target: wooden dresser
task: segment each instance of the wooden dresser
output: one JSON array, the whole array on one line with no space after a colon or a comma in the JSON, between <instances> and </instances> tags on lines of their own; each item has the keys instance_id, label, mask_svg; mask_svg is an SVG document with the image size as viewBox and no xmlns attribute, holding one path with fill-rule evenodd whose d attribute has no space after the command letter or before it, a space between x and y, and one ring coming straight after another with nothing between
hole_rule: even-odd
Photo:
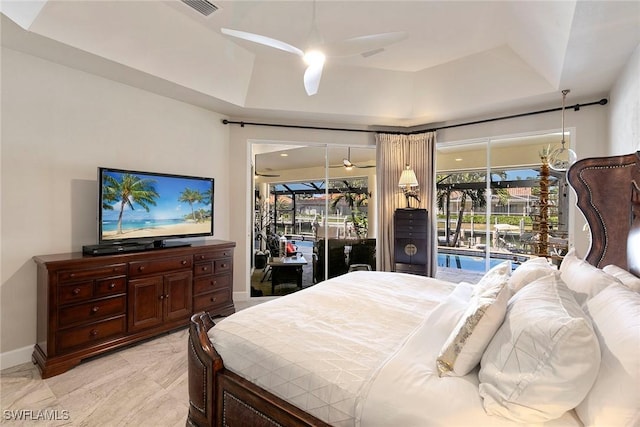
<instances>
[{"instance_id":1,"label":"wooden dresser","mask_svg":"<svg viewBox=\"0 0 640 427\"><path fill-rule=\"evenodd\" d=\"M80 253L36 256L38 296L37 307L37 339L32 358L39 368L44 379L64 372L79 364L81 360L99 354L188 325L191 315L206 310L211 316L224 316L235 312L232 298L234 242L214 240L192 246L176 248L163 248L133 253L99 256L84 256Z\"/></svg>"},{"instance_id":2,"label":"wooden dresser","mask_svg":"<svg viewBox=\"0 0 640 427\"><path fill-rule=\"evenodd\" d=\"M422 275L428 275L427 267L429 256L428 234L429 230L428 213L426 209L418 209L408 208L406 209L397 209L394 214L394 260L396 272L410 273Z\"/></svg>"}]
</instances>

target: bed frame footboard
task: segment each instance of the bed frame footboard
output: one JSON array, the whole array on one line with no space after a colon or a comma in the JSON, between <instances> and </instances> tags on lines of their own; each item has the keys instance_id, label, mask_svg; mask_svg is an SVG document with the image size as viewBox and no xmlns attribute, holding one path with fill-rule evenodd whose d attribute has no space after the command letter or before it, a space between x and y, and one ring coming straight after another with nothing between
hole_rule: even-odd
<instances>
[{"instance_id":1,"label":"bed frame footboard","mask_svg":"<svg viewBox=\"0 0 640 427\"><path fill-rule=\"evenodd\" d=\"M213 346L206 332L215 325L208 313L199 313L192 316L190 326L188 346L189 408L186 425L202 427L209 426L250 426L254 427L281 426L329 426L329 425L239 376L225 369L222 359Z\"/></svg>"}]
</instances>

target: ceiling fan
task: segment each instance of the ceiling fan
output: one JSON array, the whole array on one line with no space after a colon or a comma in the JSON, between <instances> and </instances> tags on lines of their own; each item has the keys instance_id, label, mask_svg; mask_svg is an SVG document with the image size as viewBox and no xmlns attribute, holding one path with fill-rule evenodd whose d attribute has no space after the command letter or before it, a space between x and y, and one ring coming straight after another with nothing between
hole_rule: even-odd
<instances>
[{"instance_id":1,"label":"ceiling fan","mask_svg":"<svg viewBox=\"0 0 640 427\"><path fill-rule=\"evenodd\" d=\"M384 51L384 47L407 38L406 32L389 32L356 37L329 44L324 44L316 25L316 6L314 0L313 5L312 23L310 32L307 42L306 51L285 42L262 35L226 28L221 28L221 32L226 35L250 41L297 55L302 58L307 66L303 79L306 92L309 96L315 95L318 90L326 57L350 56L360 54L365 58Z\"/></svg>"},{"instance_id":2,"label":"ceiling fan","mask_svg":"<svg viewBox=\"0 0 640 427\"><path fill-rule=\"evenodd\" d=\"M343 167L347 170L351 170L353 168L374 168L377 166L373 165L369 165L359 166L355 164L350 161L350 146L348 149L348 154L347 158L344 158L343 161L342 165L329 166L331 167L329 168L336 168Z\"/></svg>"}]
</instances>

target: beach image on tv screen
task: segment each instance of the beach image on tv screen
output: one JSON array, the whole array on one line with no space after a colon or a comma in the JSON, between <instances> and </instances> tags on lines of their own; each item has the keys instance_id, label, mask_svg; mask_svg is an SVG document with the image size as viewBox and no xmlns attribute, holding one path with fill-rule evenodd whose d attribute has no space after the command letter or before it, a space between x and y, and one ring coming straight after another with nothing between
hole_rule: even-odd
<instances>
[{"instance_id":1,"label":"beach image on tv screen","mask_svg":"<svg viewBox=\"0 0 640 427\"><path fill-rule=\"evenodd\" d=\"M105 170L102 175L101 240L111 240L157 238L175 236L212 234L212 213L213 187L212 180L184 177L118 172Z\"/></svg>"}]
</instances>

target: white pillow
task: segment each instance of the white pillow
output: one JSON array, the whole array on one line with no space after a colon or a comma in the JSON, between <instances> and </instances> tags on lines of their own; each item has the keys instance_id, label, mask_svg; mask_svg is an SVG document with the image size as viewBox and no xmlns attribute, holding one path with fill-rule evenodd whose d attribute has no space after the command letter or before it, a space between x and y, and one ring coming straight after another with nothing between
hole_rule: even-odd
<instances>
[{"instance_id":1,"label":"white pillow","mask_svg":"<svg viewBox=\"0 0 640 427\"><path fill-rule=\"evenodd\" d=\"M428 328L428 334L426 334L429 346L429 348L434 350L430 356L432 361L436 358L439 350L448 337L450 333L464 313L472 297L473 293L474 285L464 282L460 282L453 291L430 312L423 324L425 328Z\"/></svg>"},{"instance_id":2,"label":"white pillow","mask_svg":"<svg viewBox=\"0 0 640 427\"><path fill-rule=\"evenodd\" d=\"M587 302L586 307L587 313L592 319L595 331L600 343L602 358L600 370L593 386L583 401L575 410L585 426L611 426L630 427L640 425L640 295L622 285L612 285Z\"/></svg>"},{"instance_id":3,"label":"white pillow","mask_svg":"<svg viewBox=\"0 0 640 427\"><path fill-rule=\"evenodd\" d=\"M577 301L583 306L586 301L596 295L605 288L614 283L621 283L619 280L583 260L576 257L575 252L575 248L571 248L564 258L560 266L561 278L570 289L575 292Z\"/></svg>"},{"instance_id":4,"label":"white pillow","mask_svg":"<svg viewBox=\"0 0 640 427\"><path fill-rule=\"evenodd\" d=\"M510 262L504 262L488 271L474 288L473 295L465 311L446 341L436 361L437 368L440 376L463 376L467 374L477 366L487 345L503 321L506 311L506 307L511 294L507 284L511 268Z\"/></svg>"},{"instance_id":5,"label":"white pillow","mask_svg":"<svg viewBox=\"0 0 640 427\"><path fill-rule=\"evenodd\" d=\"M603 268L603 271L613 276L620 281L626 286L632 290L636 292L640 292L640 278L625 270L615 265L608 265Z\"/></svg>"},{"instance_id":6,"label":"white pillow","mask_svg":"<svg viewBox=\"0 0 640 427\"><path fill-rule=\"evenodd\" d=\"M511 298L504 322L488 346L481 360L479 395L483 398L483 406L488 414L501 416L520 423L536 423L556 419L579 404L587 394L597 375L600 363L600 348L590 321L581 309L572 293L556 274L541 278L526 286Z\"/></svg>"},{"instance_id":7,"label":"white pillow","mask_svg":"<svg viewBox=\"0 0 640 427\"><path fill-rule=\"evenodd\" d=\"M537 279L548 275L557 272L558 270L550 264L546 258L542 257L536 257L528 260L516 268L511 274L508 285L512 292L513 293L518 292L521 288Z\"/></svg>"}]
</instances>

